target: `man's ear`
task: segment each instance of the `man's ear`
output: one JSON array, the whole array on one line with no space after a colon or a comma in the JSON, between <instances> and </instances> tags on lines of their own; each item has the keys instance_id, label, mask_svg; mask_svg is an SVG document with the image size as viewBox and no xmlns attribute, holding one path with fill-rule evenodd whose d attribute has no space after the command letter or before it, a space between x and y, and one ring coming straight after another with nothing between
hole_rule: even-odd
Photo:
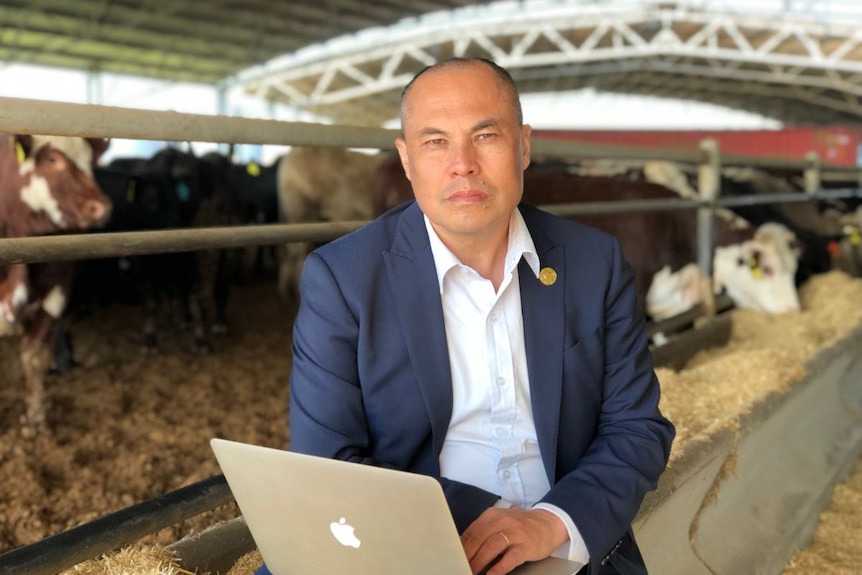
<instances>
[{"instance_id":1,"label":"man's ear","mask_svg":"<svg viewBox=\"0 0 862 575\"><path fill-rule=\"evenodd\" d=\"M530 165L531 157L531 126L527 124L521 125L522 162L522 169L525 170Z\"/></svg>"},{"instance_id":2,"label":"man's ear","mask_svg":"<svg viewBox=\"0 0 862 575\"><path fill-rule=\"evenodd\" d=\"M396 146L401 162L405 175L408 180L412 181L409 166L409 159L407 151L407 146L405 141L401 138L397 138L395 141Z\"/></svg>"}]
</instances>

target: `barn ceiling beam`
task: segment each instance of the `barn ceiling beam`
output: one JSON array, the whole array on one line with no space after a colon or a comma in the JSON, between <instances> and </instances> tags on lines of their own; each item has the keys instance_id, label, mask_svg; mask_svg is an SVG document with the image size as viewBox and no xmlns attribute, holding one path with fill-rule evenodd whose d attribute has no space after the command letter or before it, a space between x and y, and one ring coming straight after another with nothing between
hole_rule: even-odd
<instances>
[{"instance_id":1,"label":"barn ceiling beam","mask_svg":"<svg viewBox=\"0 0 862 575\"><path fill-rule=\"evenodd\" d=\"M451 22L407 37L394 31L388 40L363 49L354 45L351 51L294 61L277 70L267 69L265 77L249 75L241 80L252 93L282 100L290 104L338 118L338 107L348 108L348 101L377 99L392 102L391 91L398 89L423 65L449 56L480 56L492 58L510 70L526 92L535 90L528 80L530 70L559 71L560 67L601 62L649 62L658 68L663 61L667 72L685 76L690 81L701 76L739 82L784 85L786 93L809 106L814 105L862 119L858 101L862 88L854 79L862 74L862 32L846 23L832 22L828 25L794 16L745 14L704 9L683 1L665 4L644 1L641 6L620 2L599 6L583 4L568 17L534 15L525 9L521 17L455 24ZM367 117L367 123L379 123L394 116L394 108L387 117ZM358 107L350 106L352 115Z\"/></svg>"},{"instance_id":2,"label":"barn ceiling beam","mask_svg":"<svg viewBox=\"0 0 862 575\"><path fill-rule=\"evenodd\" d=\"M59 15L25 13L23 10L11 9L0 11L0 29L5 29L0 38L10 34L18 35L20 44L46 49L63 43L64 53L80 53L85 57L88 47L95 47L99 50L113 49L118 46L132 51L152 51L152 46L162 42L164 46L171 46L175 52L188 56L211 60L214 54L225 61L225 66L220 66L222 70L231 70L242 64L244 60L235 57L235 53L229 47L192 37L177 38L167 34L127 27L109 26L101 26L95 35L82 28L79 20ZM67 36L76 34L81 39L74 43L69 42Z\"/></svg>"}]
</instances>

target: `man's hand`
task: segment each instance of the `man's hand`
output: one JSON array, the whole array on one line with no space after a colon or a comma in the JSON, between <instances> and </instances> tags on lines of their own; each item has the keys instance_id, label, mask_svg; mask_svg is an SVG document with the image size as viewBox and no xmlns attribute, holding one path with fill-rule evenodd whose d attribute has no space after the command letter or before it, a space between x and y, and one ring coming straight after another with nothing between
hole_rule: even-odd
<instances>
[{"instance_id":1,"label":"man's hand","mask_svg":"<svg viewBox=\"0 0 862 575\"><path fill-rule=\"evenodd\" d=\"M499 560L487 571L487 575L505 575L526 561L536 561L548 557L569 537L564 523L554 514L542 509L526 510L513 507L508 509L490 508L483 512L467 529L460 538L474 575L480 572L499 556Z\"/></svg>"}]
</instances>

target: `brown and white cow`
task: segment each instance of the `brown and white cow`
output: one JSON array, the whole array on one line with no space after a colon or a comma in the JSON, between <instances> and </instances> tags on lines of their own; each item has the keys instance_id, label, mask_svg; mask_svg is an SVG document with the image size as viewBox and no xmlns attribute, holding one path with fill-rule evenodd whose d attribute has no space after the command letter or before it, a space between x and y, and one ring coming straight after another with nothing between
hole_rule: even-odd
<instances>
[{"instance_id":1,"label":"brown and white cow","mask_svg":"<svg viewBox=\"0 0 862 575\"><path fill-rule=\"evenodd\" d=\"M373 199L375 173L381 156L352 151L339 147L293 147L279 164L277 179L279 207L283 221L288 223L350 221L369 220L373 215ZM279 292L284 296L296 295L300 276L305 257L312 247L311 242L290 242L285 248L280 267L278 283Z\"/></svg>"},{"instance_id":2,"label":"brown and white cow","mask_svg":"<svg viewBox=\"0 0 862 575\"><path fill-rule=\"evenodd\" d=\"M107 140L49 136L28 136L0 134L0 238L7 238L75 232L103 224L110 216L111 204L93 180L91 167L97 158L107 147ZM50 344L56 323L65 308L73 278L74 262L53 262L33 265L19 264L0 266L0 334L21 333L20 356L26 379L27 421L37 426L45 423L43 399L44 376L51 363Z\"/></svg>"}]
</instances>

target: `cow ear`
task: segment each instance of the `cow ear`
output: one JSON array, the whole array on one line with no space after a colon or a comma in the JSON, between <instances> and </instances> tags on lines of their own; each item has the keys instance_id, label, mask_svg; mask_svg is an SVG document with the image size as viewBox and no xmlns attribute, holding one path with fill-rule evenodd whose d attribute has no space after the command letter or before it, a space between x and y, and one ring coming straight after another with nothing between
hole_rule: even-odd
<instances>
[{"instance_id":1,"label":"cow ear","mask_svg":"<svg viewBox=\"0 0 862 575\"><path fill-rule=\"evenodd\" d=\"M21 151L22 149L24 157L29 156L31 151L33 143L33 138L31 135L16 134L14 137L14 141L16 148L20 146Z\"/></svg>"},{"instance_id":2,"label":"cow ear","mask_svg":"<svg viewBox=\"0 0 862 575\"><path fill-rule=\"evenodd\" d=\"M91 147L93 151L93 164L96 164L101 156L108 148L110 144L110 139L100 138L87 138L87 141Z\"/></svg>"}]
</instances>

